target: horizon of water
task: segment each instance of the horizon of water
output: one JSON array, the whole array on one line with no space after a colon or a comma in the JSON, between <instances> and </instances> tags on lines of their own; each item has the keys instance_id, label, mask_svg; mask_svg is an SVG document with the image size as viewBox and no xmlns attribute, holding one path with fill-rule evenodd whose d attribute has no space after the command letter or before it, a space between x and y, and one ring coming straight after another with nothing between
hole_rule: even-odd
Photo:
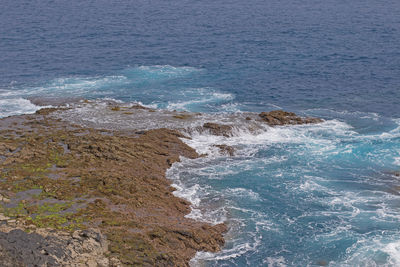
<instances>
[{"instance_id":1,"label":"horizon of water","mask_svg":"<svg viewBox=\"0 0 400 267\"><path fill-rule=\"evenodd\" d=\"M190 217L215 223L225 221L229 226L224 249L218 253L199 252L192 261L192 265L221 266L400 266L400 180L392 173L400 169L400 21L400 1L355 0L351 2L339 0L277 1L173 1L87 1L80 3L52 1L16 1L4 0L0 13L0 117L35 112L39 107L28 100L38 98L82 98L102 101L112 99L126 103L138 103L158 109L203 112L207 118L226 123L225 118L230 114L285 109L304 115L325 118L322 124L271 128L267 126L253 133L238 126L232 138L213 136L194 132L186 143L209 157L192 160L184 159L168 170L167 175L177 188L176 195L191 200L193 208ZM86 108L76 109L81 120L93 121L109 119ZM236 149L235 157L222 156L212 144L228 144Z\"/></svg>"}]
</instances>

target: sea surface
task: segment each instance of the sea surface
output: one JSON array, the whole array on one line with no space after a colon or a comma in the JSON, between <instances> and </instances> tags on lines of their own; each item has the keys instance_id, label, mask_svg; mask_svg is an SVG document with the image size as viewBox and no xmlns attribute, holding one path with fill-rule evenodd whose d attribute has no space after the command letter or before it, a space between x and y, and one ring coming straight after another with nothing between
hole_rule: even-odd
<instances>
[{"instance_id":1,"label":"sea surface","mask_svg":"<svg viewBox=\"0 0 400 267\"><path fill-rule=\"evenodd\" d=\"M211 136L203 133L192 133L192 139L185 141L200 153L208 153L208 157L176 163L167 173L177 189L175 194L192 201L193 207L190 217L215 223L226 221L230 229L226 236L226 245L220 253L198 253L191 263L196 266L400 266L400 178L394 175L400 168L400 0L249 0L194 1L190 0L107 0L69 1L51 0L1 0L0 5L0 117L35 112L39 107L29 100L40 98L90 99L100 101L113 99L126 103L138 103L159 109L202 112L215 119L236 114L284 109L303 115L321 117L326 120L323 124L272 128L265 126L261 131L249 132L238 125L232 138ZM225 144L235 146L236 156L228 157L217 152L212 144Z\"/></svg>"}]
</instances>

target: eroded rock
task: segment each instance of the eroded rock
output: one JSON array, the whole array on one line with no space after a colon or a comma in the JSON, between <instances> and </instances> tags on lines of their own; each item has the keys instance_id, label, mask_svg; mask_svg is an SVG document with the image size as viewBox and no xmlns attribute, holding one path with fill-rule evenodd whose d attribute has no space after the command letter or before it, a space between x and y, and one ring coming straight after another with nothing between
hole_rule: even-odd
<instances>
[{"instance_id":1,"label":"eroded rock","mask_svg":"<svg viewBox=\"0 0 400 267\"><path fill-rule=\"evenodd\" d=\"M232 135L232 131L233 127L230 125L226 125L208 122L203 124L202 128L208 131L213 135L220 136L231 137Z\"/></svg>"},{"instance_id":2,"label":"eroded rock","mask_svg":"<svg viewBox=\"0 0 400 267\"><path fill-rule=\"evenodd\" d=\"M294 113L281 110L276 110L268 112L263 112L259 114L259 117L270 126L289 125L307 124L314 123L318 123L323 122L323 120L318 118L308 117L300 117L298 116Z\"/></svg>"},{"instance_id":3,"label":"eroded rock","mask_svg":"<svg viewBox=\"0 0 400 267\"><path fill-rule=\"evenodd\" d=\"M6 217L6 224L11 230L0 229L2 243L0 253L6 262L13 258L14 267L24 263L25 258L40 266L73 266L78 259L90 267L95 261L97 265L155 266L186 266L197 251L203 250L215 252L224 244L223 233L226 229L225 225L214 226L184 217L190 212L190 203L173 195L174 188L170 186L171 182L165 178L165 171L182 156L195 159L199 154L180 140L186 136L175 130L161 129L145 131L139 133L113 131L106 134L102 131L73 125L51 118L45 113L19 117L15 124L0 124L0 147L5 147L0 152L0 156L5 158L0 164L0 193L10 198L10 204L0 208L0 213ZM104 239L85 232L97 229ZM15 135L21 125L31 130ZM22 193L37 190L38 194L32 195ZM18 148L11 153L9 147ZM23 240L25 245L19 243L16 239ZM105 251L105 241L109 250ZM69 150L65 154L65 145ZM24 199L17 198L23 194ZM221 128L227 131L230 127Z\"/></svg>"},{"instance_id":4,"label":"eroded rock","mask_svg":"<svg viewBox=\"0 0 400 267\"><path fill-rule=\"evenodd\" d=\"M95 230L77 231L73 234L80 236L79 240L66 233L43 229L34 233L28 233L20 229L14 229L7 232L0 232L0 260L3 266L11 267L18 266L85 266L85 264L89 266L109 266L109 261L105 253L109 249L106 240L100 232Z\"/></svg>"}]
</instances>

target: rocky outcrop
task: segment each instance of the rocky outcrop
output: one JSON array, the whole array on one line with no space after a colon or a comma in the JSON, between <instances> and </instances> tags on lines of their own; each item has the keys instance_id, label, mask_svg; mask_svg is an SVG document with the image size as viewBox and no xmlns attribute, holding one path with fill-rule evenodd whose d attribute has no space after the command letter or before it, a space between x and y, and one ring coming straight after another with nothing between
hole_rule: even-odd
<instances>
[{"instance_id":1,"label":"rocky outcrop","mask_svg":"<svg viewBox=\"0 0 400 267\"><path fill-rule=\"evenodd\" d=\"M60 109L46 107L32 115L19 116L0 119L0 262L6 266L187 266L197 251L218 252L224 243L223 234L227 229L225 224L211 225L185 217L190 211L190 203L173 195L174 189L164 175L166 170L182 156L189 158L199 157L195 150L185 144L181 139L186 138L180 131L163 128L150 130L139 128L121 130L84 127L65 122L55 116ZM194 121L198 117L191 113L167 113L157 112L138 105L126 107L112 103L106 107L108 113L129 115L147 113L146 118L151 120L150 113L156 117L162 115L162 119L170 117L174 123L190 120ZM273 111L259 114L260 119L272 126L290 124L316 123L323 121L315 118L302 118L293 113L281 111ZM190 130L231 138L235 119L231 125L208 122ZM226 145L215 145L223 154L234 156L235 148ZM252 114L242 122L248 125L261 124Z\"/></svg>"},{"instance_id":2,"label":"rocky outcrop","mask_svg":"<svg viewBox=\"0 0 400 267\"><path fill-rule=\"evenodd\" d=\"M225 154L230 156L234 156L235 150L232 146L226 145L214 145L215 148L216 146L219 150L221 154Z\"/></svg>"},{"instance_id":3,"label":"rocky outcrop","mask_svg":"<svg viewBox=\"0 0 400 267\"><path fill-rule=\"evenodd\" d=\"M291 125L306 124L323 122L323 120L318 118L308 117L300 117L298 116L294 113L281 110L274 110L276 111L265 112L259 113L259 117L270 126Z\"/></svg>"},{"instance_id":4,"label":"rocky outcrop","mask_svg":"<svg viewBox=\"0 0 400 267\"><path fill-rule=\"evenodd\" d=\"M14 229L7 232L4 227L0 227L0 254L1 266L7 267L22 266L83 266L96 267L94 266L104 267L111 266L110 261L105 254L108 249L106 240L102 234L97 231L93 230L76 231L71 234L63 232L45 229L38 230L32 233L28 233L20 228ZM118 265L116 258L111 261L115 263L114 266Z\"/></svg>"},{"instance_id":5,"label":"rocky outcrop","mask_svg":"<svg viewBox=\"0 0 400 267\"><path fill-rule=\"evenodd\" d=\"M195 159L199 155L180 139L185 137L177 130L159 129L144 131L113 131L84 128L51 118L46 110L33 115L0 119L0 212L1 216L0 239L0 262L5 262L11 266L25 266L28 260L38 266L86 266L75 264L80 262L90 266L186 266L197 251L218 251L224 243L223 233L227 229L223 223L215 226L184 217L190 212L190 203L173 195L174 190L165 176L165 171L182 156Z\"/></svg>"},{"instance_id":6,"label":"rocky outcrop","mask_svg":"<svg viewBox=\"0 0 400 267\"><path fill-rule=\"evenodd\" d=\"M226 125L208 122L203 124L202 129L207 131L211 134L213 135L220 136L231 137L232 135L232 131L233 127L230 125Z\"/></svg>"}]
</instances>

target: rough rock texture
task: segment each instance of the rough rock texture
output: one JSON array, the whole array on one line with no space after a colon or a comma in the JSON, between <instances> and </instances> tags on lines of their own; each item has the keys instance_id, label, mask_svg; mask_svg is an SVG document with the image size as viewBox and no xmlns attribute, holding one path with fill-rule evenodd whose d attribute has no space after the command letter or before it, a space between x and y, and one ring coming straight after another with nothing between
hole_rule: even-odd
<instances>
[{"instance_id":1,"label":"rough rock texture","mask_svg":"<svg viewBox=\"0 0 400 267\"><path fill-rule=\"evenodd\" d=\"M232 135L232 131L233 127L230 125L226 125L208 122L209 123L204 123L202 127L203 129L201 130L205 130L210 132L210 134L220 136L231 137Z\"/></svg>"},{"instance_id":2,"label":"rough rock texture","mask_svg":"<svg viewBox=\"0 0 400 267\"><path fill-rule=\"evenodd\" d=\"M3 225L0 229L0 261L11 266L26 265L26 259L40 266L86 266L106 265L113 266L186 266L196 252L202 250L216 252L225 243L222 234L227 229L224 224L214 226L184 217L190 212L190 203L171 194L174 190L165 176L165 171L182 156L190 158L198 157L197 153L181 141L182 134L173 130L163 129L135 132L122 132L85 128L52 119L47 115L54 110L46 109L34 115L11 117L0 120L0 220ZM80 262L84 265L75 265Z\"/></svg>"},{"instance_id":3,"label":"rough rock texture","mask_svg":"<svg viewBox=\"0 0 400 267\"><path fill-rule=\"evenodd\" d=\"M76 231L71 234L47 229L41 229L33 233L28 233L19 228L8 231L2 227L0 234L0 258L2 266L12 267L17 266L105 266L110 266L110 260L104 255L108 248L106 240L102 234L94 230L90 230Z\"/></svg>"},{"instance_id":4,"label":"rough rock texture","mask_svg":"<svg viewBox=\"0 0 400 267\"><path fill-rule=\"evenodd\" d=\"M312 123L319 123L323 121L323 120L318 118L308 117L303 118L298 116L294 113L281 110L274 110L276 111L265 112L259 113L259 117L270 126L287 125L307 124Z\"/></svg>"}]
</instances>

